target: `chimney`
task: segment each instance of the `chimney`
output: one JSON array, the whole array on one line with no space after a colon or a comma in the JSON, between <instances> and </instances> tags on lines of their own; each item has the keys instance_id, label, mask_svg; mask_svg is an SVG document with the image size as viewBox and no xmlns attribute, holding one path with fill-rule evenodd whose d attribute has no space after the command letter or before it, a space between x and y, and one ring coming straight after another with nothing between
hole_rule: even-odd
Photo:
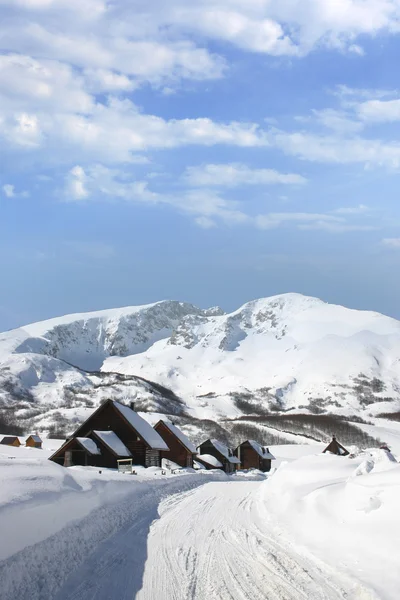
<instances>
[{"instance_id":1,"label":"chimney","mask_svg":"<svg viewBox=\"0 0 400 600\"><path fill-rule=\"evenodd\" d=\"M135 404L132 400L130 403L130 407L132 411L133 410L134 412L135 408Z\"/></svg>"}]
</instances>

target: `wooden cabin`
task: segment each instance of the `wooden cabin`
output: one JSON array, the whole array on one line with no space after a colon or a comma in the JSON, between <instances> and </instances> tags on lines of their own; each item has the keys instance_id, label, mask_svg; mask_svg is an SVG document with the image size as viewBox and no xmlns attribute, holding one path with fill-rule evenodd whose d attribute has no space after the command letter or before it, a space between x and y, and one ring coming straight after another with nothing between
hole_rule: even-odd
<instances>
[{"instance_id":1,"label":"wooden cabin","mask_svg":"<svg viewBox=\"0 0 400 600\"><path fill-rule=\"evenodd\" d=\"M182 467L189 467L193 468L193 460L197 453L195 446L179 428L169 421L165 419L161 419L154 427L154 428L168 446L169 450L161 452L161 458L168 459Z\"/></svg>"},{"instance_id":2,"label":"wooden cabin","mask_svg":"<svg viewBox=\"0 0 400 600\"><path fill-rule=\"evenodd\" d=\"M268 448L261 445L257 442L253 440L247 440L239 445L236 449L234 453L239 459L241 464L241 469L257 469L263 472L268 472L271 468L271 461L276 459L269 450Z\"/></svg>"},{"instance_id":3,"label":"wooden cabin","mask_svg":"<svg viewBox=\"0 0 400 600\"><path fill-rule=\"evenodd\" d=\"M231 449L217 439L209 439L198 446L198 455L195 459L201 462L202 455L210 455L217 459L222 465L223 470L227 473L234 472L240 464L240 460L236 457Z\"/></svg>"},{"instance_id":4,"label":"wooden cabin","mask_svg":"<svg viewBox=\"0 0 400 600\"><path fill-rule=\"evenodd\" d=\"M329 444L323 451L323 454L327 452L341 456L345 456L349 455L349 451L342 446L337 440L335 436L333 436L332 440Z\"/></svg>"},{"instance_id":5,"label":"wooden cabin","mask_svg":"<svg viewBox=\"0 0 400 600\"><path fill-rule=\"evenodd\" d=\"M5 445L17 447L21 446L21 443L18 437L16 436L5 436L0 442L0 444Z\"/></svg>"},{"instance_id":6,"label":"wooden cabin","mask_svg":"<svg viewBox=\"0 0 400 600\"><path fill-rule=\"evenodd\" d=\"M37 435L33 435L32 433L26 440L26 441L25 445L28 447L32 447L41 449L42 447L42 442L41 438Z\"/></svg>"},{"instance_id":7,"label":"wooden cabin","mask_svg":"<svg viewBox=\"0 0 400 600\"><path fill-rule=\"evenodd\" d=\"M189 467L193 468L193 460L197 453L196 447L182 431L172 423L166 419L160 419L154 428L168 446L169 450L163 450L161 453L161 458L169 459L181 467Z\"/></svg>"},{"instance_id":8,"label":"wooden cabin","mask_svg":"<svg viewBox=\"0 0 400 600\"><path fill-rule=\"evenodd\" d=\"M65 466L77 464L117 468L117 458L132 458L133 465L152 466L161 466L161 452L169 450L168 446L157 432L129 406L108 399L98 408L49 459ZM93 443L96 447L98 452L94 450Z\"/></svg>"}]
</instances>

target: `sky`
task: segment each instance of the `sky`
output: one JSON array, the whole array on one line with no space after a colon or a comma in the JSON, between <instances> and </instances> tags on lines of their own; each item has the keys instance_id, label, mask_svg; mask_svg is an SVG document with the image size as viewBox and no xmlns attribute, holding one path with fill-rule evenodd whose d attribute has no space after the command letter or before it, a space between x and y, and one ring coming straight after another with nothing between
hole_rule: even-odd
<instances>
[{"instance_id":1,"label":"sky","mask_svg":"<svg viewBox=\"0 0 400 600\"><path fill-rule=\"evenodd\" d=\"M0 331L63 314L176 299L204 307L218 305L229 311L252 299L288 292L300 292L354 308L374 310L400 318L400 87L397 68L400 51L400 0L150 0L0 0Z\"/></svg>"}]
</instances>

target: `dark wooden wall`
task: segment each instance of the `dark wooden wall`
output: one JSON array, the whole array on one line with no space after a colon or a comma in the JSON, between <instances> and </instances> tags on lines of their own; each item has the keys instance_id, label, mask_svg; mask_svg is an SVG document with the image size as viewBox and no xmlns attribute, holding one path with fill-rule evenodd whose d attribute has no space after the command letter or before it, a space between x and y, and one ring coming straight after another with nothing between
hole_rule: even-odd
<instances>
[{"instance_id":1,"label":"dark wooden wall","mask_svg":"<svg viewBox=\"0 0 400 600\"><path fill-rule=\"evenodd\" d=\"M235 451L235 456L239 456L239 449L240 447L240 452L241 468L244 469L252 469L250 468L258 469L264 472L268 472L271 468L271 459L262 459L259 455L254 449L248 442L244 442Z\"/></svg>"},{"instance_id":2,"label":"dark wooden wall","mask_svg":"<svg viewBox=\"0 0 400 600\"><path fill-rule=\"evenodd\" d=\"M240 446L240 451L241 469L249 469L253 468L258 469L260 468L260 458L257 452L249 444L245 443Z\"/></svg>"},{"instance_id":3,"label":"dark wooden wall","mask_svg":"<svg viewBox=\"0 0 400 600\"><path fill-rule=\"evenodd\" d=\"M165 424L161 422L155 428L159 434L166 443L170 450L161 452L161 458L169 459L182 467L193 467L193 454L187 450L173 433L168 428Z\"/></svg>"},{"instance_id":4,"label":"dark wooden wall","mask_svg":"<svg viewBox=\"0 0 400 600\"><path fill-rule=\"evenodd\" d=\"M116 434L129 450L132 454L133 464L146 466L146 452L147 446L133 431L114 406L110 403L97 413L92 415L74 434L74 437L87 437L92 430L106 431L111 430Z\"/></svg>"}]
</instances>

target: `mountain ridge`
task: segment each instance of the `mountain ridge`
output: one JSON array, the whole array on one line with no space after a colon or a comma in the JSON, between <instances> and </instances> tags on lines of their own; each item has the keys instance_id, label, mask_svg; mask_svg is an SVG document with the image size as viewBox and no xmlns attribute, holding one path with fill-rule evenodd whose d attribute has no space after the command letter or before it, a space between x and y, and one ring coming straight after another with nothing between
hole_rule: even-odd
<instances>
[{"instance_id":1,"label":"mountain ridge","mask_svg":"<svg viewBox=\"0 0 400 600\"><path fill-rule=\"evenodd\" d=\"M240 419L248 415L299 412L367 417L400 410L400 322L376 312L349 309L296 293L289 293L250 301L229 314L218 307L202 309L185 302L166 300L146 305L68 315L32 324L0 334L0 408L13 408L18 419L32 418L30 423L40 429L50 426L54 414L67 425L83 418L89 409L107 397L138 402L142 411L179 415L218 424L227 419Z\"/></svg>"}]
</instances>

